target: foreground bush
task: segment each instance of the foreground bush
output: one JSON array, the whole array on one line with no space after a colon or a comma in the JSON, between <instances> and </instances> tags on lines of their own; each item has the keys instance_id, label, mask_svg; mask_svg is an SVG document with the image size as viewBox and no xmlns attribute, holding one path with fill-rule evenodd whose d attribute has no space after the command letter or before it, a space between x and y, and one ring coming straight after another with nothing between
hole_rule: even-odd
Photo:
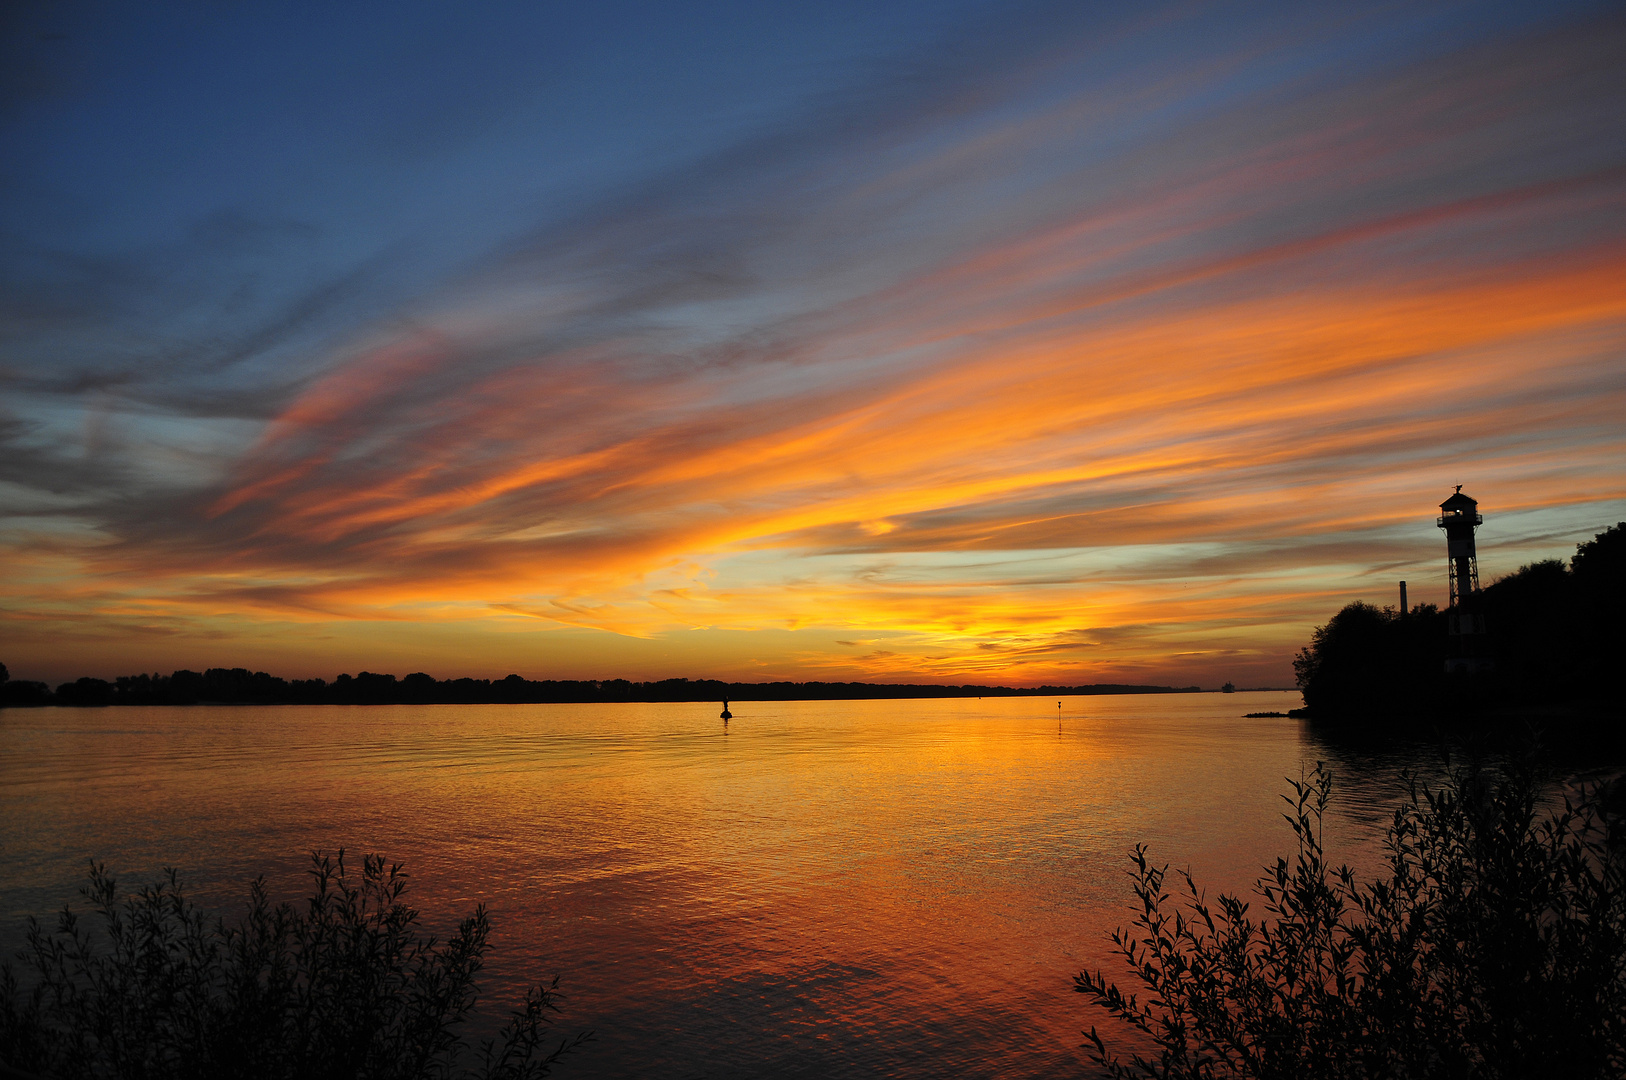
<instances>
[{"instance_id":1,"label":"foreground bush","mask_svg":"<svg viewBox=\"0 0 1626 1080\"><path fill-rule=\"evenodd\" d=\"M1147 996L1127 995L1098 972L1078 975L1075 988L1132 1028L1143 1052L1120 1058L1092 1026L1093 1057L1115 1078L1621 1077L1626 1074L1626 856L1595 788L1550 814L1538 812L1538 783L1527 769L1498 775L1476 768L1457 768L1438 791L1414 785L1387 832L1387 874L1363 885L1346 866L1333 871L1325 860L1320 831L1332 780L1319 765L1312 779L1294 784L1289 819L1298 842L1296 859L1281 859L1256 882L1260 918L1239 898L1221 895L1211 907L1188 873L1180 875L1177 901L1167 876L1139 845L1132 856L1139 917L1112 939Z\"/></svg>"},{"instance_id":2,"label":"foreground bush","mask_svg":"<svg viewBox=\"0 0 1626 1080\"><path fill-rule=\"evenodd\" d=\"M342 850L337 859L313 855L313 893L302 908L269 902L263 878L252 885L248 916L235 926L212 921L184 895L174 870L161 882L125 896L98 863L82 891L101 933L91 933L67 907L52 934L31 918L21 981L8 964L0 978L0 1059L13 1068L55 1077L180 1078L334 1078L378 1080L480 1076L501 1080L544 1077L557 1059L588 1036L551 1041L546 1030L556 1006L556 983L534 988L498 1035L471 1052L460 1029L473 1010L490 927L483 905L443 944L422 933L417 912L402 902L407 876L378 857L365 858L359 882L347 871Z\"/></svg>"}]
</instances>

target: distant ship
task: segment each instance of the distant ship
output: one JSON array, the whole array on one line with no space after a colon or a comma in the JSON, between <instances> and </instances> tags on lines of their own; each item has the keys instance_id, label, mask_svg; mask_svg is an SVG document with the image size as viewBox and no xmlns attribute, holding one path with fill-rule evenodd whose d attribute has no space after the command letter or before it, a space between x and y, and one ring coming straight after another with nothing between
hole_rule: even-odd
<instances>
[{"instance_id":1,"label":"distant ship","mask_svg":"<svg viewBox=\"0 0 1626 1080\"><path fill-rule=\"evenodd\" d=\"M1233 683L1228 680L1221 688L1221 693L1235 693L1236 689Z\"/></svg>"}]
</instances>

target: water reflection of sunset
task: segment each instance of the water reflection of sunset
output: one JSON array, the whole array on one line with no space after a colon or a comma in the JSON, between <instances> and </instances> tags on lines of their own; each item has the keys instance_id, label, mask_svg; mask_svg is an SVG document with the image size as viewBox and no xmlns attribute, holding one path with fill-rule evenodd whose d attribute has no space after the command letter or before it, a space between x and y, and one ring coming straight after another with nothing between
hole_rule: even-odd
<instances>
[{"instance_id":1,"label":"water reflection of sunset","mask_svg":"<svg viewBox=\"0 0 1626 1080\"><path fill-rule=\"evenodd\" d=\"M1535 27L1511 8L1446 46L1420 21L1298 16L1293 35L1262 35L1263 13L1073 24L1074 37L1017 34L1007 55L927 77L936 106L875 73L842 76L862 123L798 97L755 133L712 133L704 160L634 171L568 211L509 221L442 214L479 235L476 252L416 233L406 283L369 261L306 316L288 284L284 332L229 314L128 316L116 298L69 325L42 299L23 325L7 407L16 459L0 586L7 662L43 677L240 662L297 676L358 667L481 675L878 679L1025 683L1113 681L1288 683L1290 653L1344 599L1388 599L1394 579L1409 578L1415 600L1440 601L1445 579L1429 510L1449 485L1469 478L1486 507L1485 564L1491 576L1568 546L1625 514L1626 167L1620 21L1576 8ZM194 256L224 273L292 280L311 266L237 240ZM178 342L158 359L129 358L141 337ZM465 179L492 171L486 149L458 161Z\"/></svg>"},{"instance_id":2,"label":"water reflection of sunset","mask_svg":"<svg viewBox=\"0 0 1626 1080\"><path fill-rule=\"evenodd\" d=\"M1217 888L1239 889L1284 843L1277 796L1306 760L1325 754L1298 724L1238 719L1238 710L1283 706L1290 694L1070 697L1061 711L1052 699L743 703L727 737L708 705L33 710L8 723L15 753L0 759L0 835L15 863L5 902L44 910L70 893L83 872L81 847L90 841L128 883L175 863L210 906L231 911L254 874L264 873L278 895L297 895L307 849L378 851L405 862L417 901L440 933L452 914L484 901L494 911L496 948L485 976L499 1013L527 979L562 974L564 1030L596 1029L598 1040L570 1064L582 1076L638 1076L660 1071L742 1077L800 1070L826 1075L939 1075L945 1068L1019 1076L1075 1075L1082 1069L1081 1029L1096 1020L1069 987L1075 969L1109 963L1109 930L1125 919L1129 846L1143 839ZM1339 858L1375 863L1383 823L1339 814L1330 824Z\"/></svg>"}]
</instances>

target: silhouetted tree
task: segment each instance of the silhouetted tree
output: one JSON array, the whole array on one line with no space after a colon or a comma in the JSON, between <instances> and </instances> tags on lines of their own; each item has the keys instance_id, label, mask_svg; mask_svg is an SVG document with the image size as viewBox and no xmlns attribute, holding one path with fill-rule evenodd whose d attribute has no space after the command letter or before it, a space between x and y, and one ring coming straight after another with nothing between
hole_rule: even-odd
<instances>
[{"instance_id":1,"label":"silhouetted tree","mask_svg":"<svg viewBox=\"0 0 1626 1080\"><path fill-rule=\"evenodd\" d=\"M1528 564L1492 583L1482 594L1480 603L1489 629L1487 644L1495 664L1494 681L1503 693L1525 699L1536 696L1567 697L1580 690L1582 672L1577 657L1579 627L1575 620L1575 594L1573 578L1562 561L1555 559Z\"/></svg>"},{"instance_id":2,"label":"silhouetted tree","mask_svg":"<svg viewBox=\"0 0 1626 1080\"><path fill-rule=\"evenodd\" d=\"M87 677L82 677L76 681L59 685L56 690L56 697L59 704L74 706L107 706L114 702L114 685L105 680Z\"/></svg>"},{"instance_id":3,"label":"silhouetted tree","mask_svg":"<svg viewBox=\"0 0 1626 1080\"><path fill-rule=\"evenodd\" d=\"M1626 522L1620 522L1579 546L1571 564L1575 600L1574 609L1579 646L1576 651L1578 664L1596 694L1621 695L1619 670L1626 651L1626 627L1621 614L1626 601Z\"/></svg>"},{"instance_id":4,"label":"silhouetted tree","mask_svg":"<svg viewBox=\"0 0 1626 1080\"><path fill-rule=\"evenodd\" d=\"M1311 641L1294 660L1295 678L1310 712L1323 716L1385 716L1411 713L1436 703L1444 683L1443 668L1446 646L1446 622L1433 605L1418 605L1403 617L1396 610L1358 602L1345 606L1325 625L1315 629Z\"/></svg>"},{"instance_id":5,"label":"silhouetted tree","mask_svg":"<svg viewBox=\"0 0 1626 1080\"><path fill-rule=\"evenodd\" d=\"M433 677L423 672L413 672L401 679L401 700L408 703L423 704L435 700L437 684Z\"/></svg>"},{"instance_id":6,"label":"silhouetted tree","mask_svg":"<svg viewBox=\"0 0 1626 1080\"><path fill-rule=\"evenodd\" d=\"M40 681L8 679L0 682L0 706L15 707L38 707L55 703L55 698L47 684Z\"/></svg>"}]
</instances>

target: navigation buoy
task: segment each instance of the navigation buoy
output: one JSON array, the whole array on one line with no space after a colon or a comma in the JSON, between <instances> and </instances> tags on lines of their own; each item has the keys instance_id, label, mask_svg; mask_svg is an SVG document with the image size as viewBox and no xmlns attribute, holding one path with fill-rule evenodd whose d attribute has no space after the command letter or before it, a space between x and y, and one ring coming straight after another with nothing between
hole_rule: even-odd
<instances>
[{"instance_id":1,"label":"navigation buoy","mask_svg":"<svg viewBox=\"0 0 1626 1080\"><path fill-rule=\"evenodd\" d=\"M723 709L719 717L726 722L732 718L732 714L729 710L728 705L728 701L725 699L723 703Z\"/></svg>"}]
</instances>

